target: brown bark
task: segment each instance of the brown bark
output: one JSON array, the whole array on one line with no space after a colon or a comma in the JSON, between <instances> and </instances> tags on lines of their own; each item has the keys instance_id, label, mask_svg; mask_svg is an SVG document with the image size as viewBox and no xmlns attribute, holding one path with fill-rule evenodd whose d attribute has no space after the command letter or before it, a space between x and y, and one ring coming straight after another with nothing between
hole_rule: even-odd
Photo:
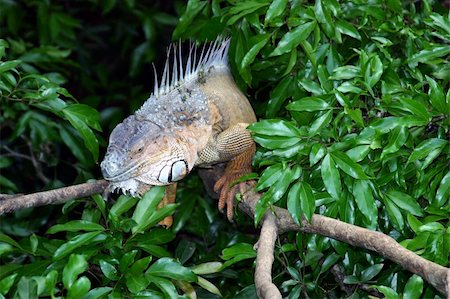
<instances>
[{"instance_id":1,"label":"brown bark","mask_svg":"<svg viewBox=\"0 0 450 299\"><path fill-rule=\"evenodd\" d=\"M259 240L255 246L257 251L255 274L255 278L254 276L256 290L259 298L276 299L281 299L282 297L280 292L276 286L272 282L271 270L274 259L274 249L277 236L277 228L275 216L271 213L266 213L262 223L262 226Z\"/></svg>"},{"instance_id":2,"label":"brown bark","mask_svg":"<svg viewBox=\"0 0 450 299\"><path fill-rule=\"evenodd\" d=\"M0 215L21 209L46 205L63 203L69 200L89 196L98 193L102 193L109 184L104 180L99 180L93 182L85 183L61 188L47 191L39 192L31 194L14 196L4 195L0 195Z\"/></svg>"}]
</instances>

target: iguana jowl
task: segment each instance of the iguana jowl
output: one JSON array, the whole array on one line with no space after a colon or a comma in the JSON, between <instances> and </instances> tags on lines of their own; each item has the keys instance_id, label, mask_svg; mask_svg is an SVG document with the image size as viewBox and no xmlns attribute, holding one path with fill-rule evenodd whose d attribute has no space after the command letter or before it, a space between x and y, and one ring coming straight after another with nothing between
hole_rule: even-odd
<instances>
[{"instance_id":1,"label":"iguana jowl","mask_svg":"<svg viewBox=\"0 0 450 299\"><path fill-rule=\"evenodd\" d=\"M181 47L173 46L173 67L170 66L170 47L160 85L158 84L156 70L154 91L150 97L136 113L128 117L113 130L110 137L106 155L101 165L103 176L109 181L112 189L120 189L133 195L140 194L153 185L171 185L183 178L196 166L202 167L228 161L224 174L214 186L216 193L220 191L219 206L221 210L227 205L227 217L231 220L233 216L233 202L237 186L230 189L230 184L244 174L251 172L251 162L255 149L255 145L246 127L256 121L255 115L247 99L234 82L227 63L229 40L218 39L208 46L203 46L200 57L197 62L197 48L191 46L187 60L184 65L181 54Z\"/></svg>"}]
</instances>

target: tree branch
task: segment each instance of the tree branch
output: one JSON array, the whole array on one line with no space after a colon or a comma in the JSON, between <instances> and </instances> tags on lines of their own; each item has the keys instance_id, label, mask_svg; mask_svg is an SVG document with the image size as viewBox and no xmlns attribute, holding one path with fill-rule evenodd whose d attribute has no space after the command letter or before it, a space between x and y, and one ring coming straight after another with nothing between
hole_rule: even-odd
<instances>
[{"instance_id":1,"label":"tree branch","mask_svg":"<svg viewBox=\"0 0 450 299\"><path fill-rule=\"evenodd\" d=\"M276 286L272 282L271 270L274 259L274 249L277 236L277 228L275 216L269 212L264 217L259 240L255 245L257 252L255 272L255 278L254 276L256 290L259 298L276 299L281 299L282 297L280 292Z\"/></svg>"},{"instance_id":2,"label":"tree branch","mask_svg":"<svg viewBox=\"0 0 450 299\"><path fill-rule=\"evenodd\" d=\"M299 231L323 235L349 244L358 247L374 251L398 264L410 272L420 275L440 292L448 295L450 288L450 269L427 260L404 248L392 238L382 233L366 229L334 219L320 215L314 214L310 223L303 219L301 227L295 223L287 210L273 206L274 218L278 234L284 233L288 231ZM62 203L72 199L83 197L103 192L109 184L103 180L88 183L77 185L21 196L7 197L0 201L0 215L20 209L50 204ZM252 191L249 186L238 207L251 217L254 217L255 206L262 194ZM269 219L267 226L269 231L272 226ZM273 231L269 234L273 237ZM268 273L270 277L270 268ZM265 231L262 236L266 235Z\"/></svg>"},{"instance_id":3,"label":"tree branch","mask_svg":"<svg viewBox=\"0 0 450 299\"><path fill-rule=\"evenodd\" d=\"M54 204L60 204L69 200L89 196L98 193L102 193L108 185L108 182L104 180L97 181L50 190L26 195L14 196L2 196L0 203L0 215L21 209L26 208Z\"/></svg>"},{"instance_id":4,"label":"tree branch","mask_svg":"<svg viewBox=\"0 0 450 299\"><path fill-rule=\"evenodd\" d=\"M273 206L273 211L276 216L276 222L279 234L289 231L299 231L316 234L332 238L354 246L370 250L375 252L393 261L401 266L405 269L422 277L443 294L449 294L450 269L429 261L410 251L403 247L389 236L379 232L373 231L340 221L335 219L320 215L314 214L310 223L305 220L302 221L301 227L295 223L287 210ZM258 201L261 195L249 189L244 195L239 207L242 210L251 217L254 217L254 212Z\"/></svg>"}]
</instances>

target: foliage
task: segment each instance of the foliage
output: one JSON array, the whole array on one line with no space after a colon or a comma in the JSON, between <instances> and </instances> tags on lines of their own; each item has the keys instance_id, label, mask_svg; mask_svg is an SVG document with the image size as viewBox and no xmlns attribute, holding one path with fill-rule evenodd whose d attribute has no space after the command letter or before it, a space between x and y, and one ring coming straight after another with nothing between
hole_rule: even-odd
<instances>
[{"instance_id":1,"label":"foliage","mask_svg":"<svg viewBox=\"0 0 450 299\"><path fill-rule=\"evenodd\" d=\"M265 193L258 204L255 220L257 224L271 204L287 208L297 221L317 213L388 234L407 248L432 261L449 267L450 237L449 217L450 209L449 135L450 13L437 2L351 1L318 0L311 3L282 0L208 1L190 0L186 5L175 3L175 9L159 4L129 1L83 1L77 8L66 3L0 1L6 13L1 14L2 39L0 46L1 169L0 184L3 192L28 192L72 183L100 176L95 162L106 145L105 139L115 124L140 105L149 93L150 63L155 57L164 57L158 45L167 45L165 38L176 23L175 13L182 11L172 39L212 40L219 34L231 35L230 63L239 86L248 93L261 120L249 127L259 147L254 166L260 174L256 189ZM193 296L211 298L220 294L226 297L256 297L252 282L253 248L257 235L246 219L237 214L237 228L226 224L204 192L196 176L192 175L180 185L177 204L155 211L162 194L162 188L153 188L141 201L122 195L114 203L105 203L100 196L66 203L62 209L49 207L18 212L2 219L0 293L6 297L28 298L40 296L86 298L147 296L160 297ZM379 256L321 236L290 233L281 237L276 252L274 270L275 282L287 297L366 297L377 290L388 298L407 297L432 297L438 294L421 279ZM156 227L157 220L175 212L175 223L171 231Z\"/></svg>"}]
</instances>

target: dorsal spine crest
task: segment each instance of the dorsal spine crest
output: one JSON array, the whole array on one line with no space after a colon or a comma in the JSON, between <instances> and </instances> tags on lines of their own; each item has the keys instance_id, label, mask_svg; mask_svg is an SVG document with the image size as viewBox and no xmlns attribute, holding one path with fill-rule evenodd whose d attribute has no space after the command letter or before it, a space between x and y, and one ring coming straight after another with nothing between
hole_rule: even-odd
<instances>
[{"instance_id":1,"label":"dorsal spine crest","mask_svg":"<svg viewBox=\"0 0 450 299\"><path fill-rule=\"evenodd\" d=\"M197 61L197 47L191 42L189 49L189 53L186 61L186 65L183 65L182 52L181 43L173 44L168 47L166 60L160 84L158 81L158 76L155 68L153 64L155 80L153 94L151 95L156 97L168 93L178 87L179 85L197 78L201 71L205 77L207 71L212 67L216 68L220 67L224 67L228 69L228 51L230 43L230 39L220 37L213 42L202 46L201 53ZM174 56L171 63L171 56ZM170 54L173 50L173 55Z\"/></svg>"}]
</instances>

